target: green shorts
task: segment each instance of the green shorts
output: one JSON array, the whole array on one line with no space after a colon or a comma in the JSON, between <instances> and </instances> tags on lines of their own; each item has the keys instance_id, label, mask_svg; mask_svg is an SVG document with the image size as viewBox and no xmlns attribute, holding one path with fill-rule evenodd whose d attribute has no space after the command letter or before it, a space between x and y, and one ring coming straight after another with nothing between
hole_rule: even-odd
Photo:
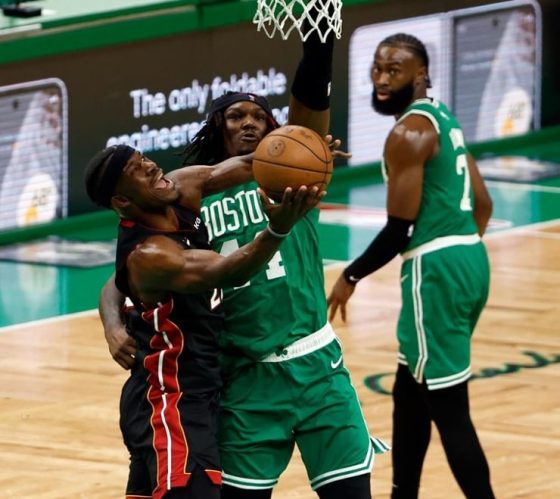
<instances>
[{"instance_id":1,"label":"green shorts","mask_svg":"<svg viewBox=\"0 0 560 499\"><path fill-rule=\"evenodd\" d=\"M261 361L246 367L224 387L221 405L220 433L219 437L224 484L246 489L269 489L275 486L289 462L296 443L302 456L311 485L314 490L330 482L370 472L373 466L374 453L387 451L388 447L384 442L370 437L356 393L342 359L342 351L331 327L327 325L332 338L324 347L292 358L289 352L286 360ZM295 343L294 347L309 338L318 332Z\"/></svg>"},{"instance_id":2,"label":"green shorts","mask_svg":"<svg viewBox=\"0 0 560 499\"><path fill-rule=\"evenodd\" d=\"M404 261L401 270L402 307L398 323L399 363L406 364L417 382L421 383L425 380L429 389L440 389L459 384L471 376L470 357L470 344L473 331L488 297L490 276L489 263L485 246L480 242L472 245L459 245L448 247L413 257Z\"/></svg>"}]
</instances>

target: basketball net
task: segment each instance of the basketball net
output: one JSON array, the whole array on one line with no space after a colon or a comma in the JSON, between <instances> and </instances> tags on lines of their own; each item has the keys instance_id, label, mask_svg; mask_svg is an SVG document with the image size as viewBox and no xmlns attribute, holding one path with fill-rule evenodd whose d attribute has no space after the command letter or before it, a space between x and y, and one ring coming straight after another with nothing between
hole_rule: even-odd
<instances>
[{"instance_id":1,"label":"basketball net","mask_svg":"<svg viewBox=\"0 0 560 499\"><path fill-rule=\"evenodd\" d=\"M269 38L273 38L278 32L285 41L293 31L297 31L304 42L314 31L318 34L321 41L325 42L329 33L334 32L336 38L340 39L342 28L341 9L343 0L257 0L257 7L253 22L257 27L258 31L264 31ZM306 19L309 27L304 34L302 27Z\"/></svg>"}]
</instances>

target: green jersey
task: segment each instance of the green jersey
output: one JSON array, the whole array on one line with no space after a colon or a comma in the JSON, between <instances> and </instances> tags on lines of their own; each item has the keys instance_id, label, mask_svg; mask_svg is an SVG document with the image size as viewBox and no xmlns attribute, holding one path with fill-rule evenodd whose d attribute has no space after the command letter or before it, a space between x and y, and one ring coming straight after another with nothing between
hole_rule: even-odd
<instances>
[{"instance_id":1,"label":"green jersey","mask_svg":"<svg viewBox=\"0 0 560 499\"><path fill-rule=\"evenodd\" d=\"M278 352L293 342L318 330L326 323L326 299L324 289L324 278L317 231L319 209L313 209L293 227L292 231L267 265L242 286L224 289L225 330L222 335L221 346L224 357L223 365L227 372L235 366L260 359L271 353ZM221 255L227 255L253 240L259 232L265 230L268 221L262 207L255 182L250 182L204 199L201 211L203 220L208 227L211 247Z\"/></svg>"},{"instance_id":2,"label":"green jersey","mask_svg":"<svg viewBox=\"0 0 560 499\"><path fill-rule=\"evenodd\" d=\"M409 251L434 239L449 236L459 236L477 234L477 227L472 214L474 202L467 160L467 151L462 130L456 118L442 102L425 98L414 101L405 111L398 122L413 114L422 115L429 119L439 135L439 153L425 164L422 190L421 207L415 225L411 240L405 251Z\"/></svg>"}]
</instances>

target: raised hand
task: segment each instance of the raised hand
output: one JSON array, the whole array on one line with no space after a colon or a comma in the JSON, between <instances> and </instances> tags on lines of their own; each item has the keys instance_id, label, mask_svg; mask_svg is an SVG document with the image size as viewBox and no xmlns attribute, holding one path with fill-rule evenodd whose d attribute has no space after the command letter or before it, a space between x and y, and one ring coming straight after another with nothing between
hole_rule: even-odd
<instances>
[{"instance_id":1,"label":"raised hand","mask_svg":"<svg viewBox=\"0 0 560 499\"><path fill-rule=\"evenodd\" d=\"M322 198L326 195L326 191L319 191L318 187L314 186L310 188L306 186L300 186L296 191L289 187L285 189L282 199L280 203L276 203L268 197L264 191L260 188L258 190L264 210L269 220L271 228L276 232L282 234L288 233L293 225L299 220L310 210L316 206Z\"/></svg>"}]
</instances>

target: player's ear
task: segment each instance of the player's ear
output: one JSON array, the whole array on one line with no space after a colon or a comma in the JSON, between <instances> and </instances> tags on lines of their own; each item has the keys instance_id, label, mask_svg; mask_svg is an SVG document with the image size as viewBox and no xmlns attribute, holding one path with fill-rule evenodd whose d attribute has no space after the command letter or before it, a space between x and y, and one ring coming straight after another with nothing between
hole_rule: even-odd
<instances>
[{"instance_id":1,"label":"player's ear","mask_svg":"<svg viewBox=\"0 0 560 499\"><path fill-rule=\"evenodd\" d=\"M415 80L415 85L417 86L426 85L429 80L429 79L426 66L422 66L418 69L417 74Z\"/></svg>"},{"instance_id":2,"label":"player's ear","mask_svg":"<svg viewBox=\"0 0 560 499\"><path fill-rule=\"evenodd\" d=\"M128 198L124 196L120 195L114 195L111 199L111 203L114 209L119 210L125 209L131 204Z\"/></svg>"}]
</instances>

